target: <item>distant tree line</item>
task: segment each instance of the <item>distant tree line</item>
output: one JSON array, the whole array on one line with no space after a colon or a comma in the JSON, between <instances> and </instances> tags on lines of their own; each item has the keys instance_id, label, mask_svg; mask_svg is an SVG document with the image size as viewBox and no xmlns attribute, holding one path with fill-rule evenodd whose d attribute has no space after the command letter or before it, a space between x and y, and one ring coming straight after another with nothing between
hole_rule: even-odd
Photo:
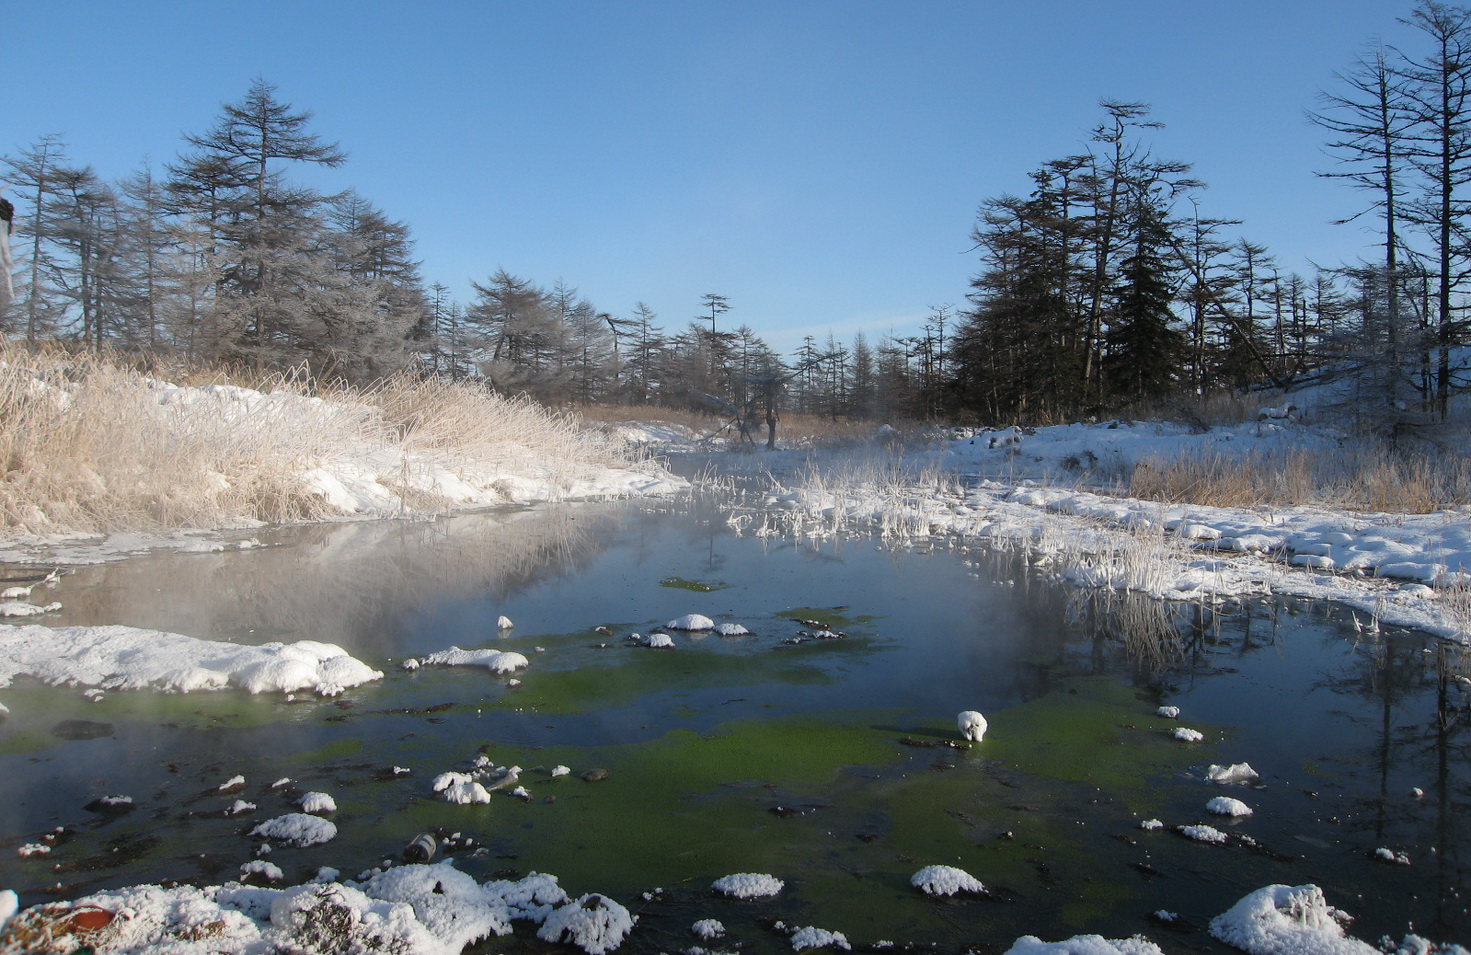
<instances>
[{"instance_id":1,"label":"distant tree line","mask_svg":"<svg viewBox=\"0 0 1471 955\"><path fill-rule=\"evenodd\" d=\"M598 308L560 279L549 288L501 269L474 283L470 302L454 301L445 285L424 283L408 224L393 219L354 190L326 196L287 177L292 166L341 166L347 154L310 130L311 114L281 101L274 86L257 79L240 102L227 104L209 130L186 136L182 154L159 170L145 168L113 184L69 158L67 144L54 134L0 160L1 177L17 203L13 300L3 309L4 333L32 345L58 340L76 347L178 355L192 361L269 370L305 368L315 376L365 383L405 370L457 380L474 379L503 392L528 394L548 403L649 403L742 413L779 394L785 406L838 417L921 414L916 394L935 378L938 342L916 339L805 343L801 355L785 361L748 326L724 319L732 307L725 295L707 294L683 331L668 332L643 302L623 316Z\"/></svg>"},{"instance_id":2,"label":"distant tree line","mask_svg":"<svg viewBox=\"0 0 1471 955\"><path fill-rule=\"evenodd\" d=\"M423 280L409 228L352 190L326 196L288 179L291 167L342 165L347 154L310 130L311 113L294 110L262 79L159 171L145 168L113 184L70 160L61 138L49 135L0 163L15 212L13 299L2 315L7 336L33 344L60 339L76 347L134 350L269 370L304 367L317 376L365 383L401 371L468 381L550 403L656 404L699 409L773 427L779 409L835 417L1037 423L1134 410L1263 385L1286 386L1334 368L1348 383L1345 395L1392 427L1447 414L1450 399L1471 385L1457 349L1468 340L1465 289L1471 268L1471 83L1471 12L1423 0L1403 19L1421 48L1378 47L1361 56L1309 117L1326 131L1333 167L1320 173L1363 189L1367 202L1343 221L1371 225L1380 255L1305 275L1283 270L1265 247L1226 233L1240 222L1201 213L1202 186L1186 163L1154 156L1147 139L1158 124L1146 104L1107 100L1083 151L1039 164L1027 193L983 200L970 237L979 263L964 306L934 305L917 335L806 340L794 354L780 356L750 326L730 321L736 306L719 293L706 294L680 329L668 331L645 303L622 315L597 307L561 279L548 287L499 267L457 302L444 285Z\"/></svg>"},{"instance_id":3,"label":"distant tree line","mask_svg":"<svg viewBox=\"0 0 1471 955\"><path fill-rule=\"evenodd\" d=\"M1191 177L1189 164L1156 158L1143 139L1156 124L1145 104L1106 101L1086 151L1046 162L1031 174L1033 190L1024 197L1008 195L984 201L971 237L982 262L949 352L948 411L986 421L1059 420L1257 385L1287 386L1330 369L1344 382L1345 401L1391 429L1446 415L1450 398L1471 388L1471 374L1457 349L1467 342L1465 286L1471 267L1471 48L1471 11L1424 0L1400 23L1418 32L1419 53L1380 46L1361 58L1309 117L1330 133L1329 151L1339 162L1321 175L1345 180L1369 193L1368 204L1343 222L1376 222L1382 257L1305 274L1281 271L1273 255L1256 243L1223 235L1239 221L1204 216L1198 200L1204 185Z\"/></svg>"}]
</instances>

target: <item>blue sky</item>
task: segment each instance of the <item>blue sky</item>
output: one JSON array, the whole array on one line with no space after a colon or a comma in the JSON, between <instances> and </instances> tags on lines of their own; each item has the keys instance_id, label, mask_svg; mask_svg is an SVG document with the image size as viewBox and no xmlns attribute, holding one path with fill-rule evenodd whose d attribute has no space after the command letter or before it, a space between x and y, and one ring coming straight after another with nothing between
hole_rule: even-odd
<instances>
[{"instance_id":1,"label":"blue sky","mask_svg":"<svg viewBox=\"0 0 1471 955\"><path fill-rule=\"evenodd\" d=\"M1365 197L1313 174L1331 165L1303 112L1370 41L1414 42L1396 20L1411 8L1394 0L1125 0L893 0L424 2L47 0L6 5L2 61L11 88L0 119L0 151L13 152L52 132L64 136L71 159L110 179L175 158L185 133L202 132L260 76L276 86L280 99L315 113L314 129L349 152L345 167L301 177L327 190L350 186L413 230L426 282L443 282L460 301L498 267L548 286L562 278L601 308L624 316L644 300L671 332L685 327L707 291L730 297L729 324L747 323L781 351L795 350L803 335L910 334L936 304L962 305L977 260L965 253L977 206L986 198L1028 189L1027 173L1043 162L1078 151L1101 116L1100 98L1147 102L1167 128L1150 136L1156 155L1190 162L1203 181L1202 214L1244 220L1238 234L1266 245L1288 271L1369 255L1367 234L1330 221L1357 210Z\"/></svg>"}]
</instances>

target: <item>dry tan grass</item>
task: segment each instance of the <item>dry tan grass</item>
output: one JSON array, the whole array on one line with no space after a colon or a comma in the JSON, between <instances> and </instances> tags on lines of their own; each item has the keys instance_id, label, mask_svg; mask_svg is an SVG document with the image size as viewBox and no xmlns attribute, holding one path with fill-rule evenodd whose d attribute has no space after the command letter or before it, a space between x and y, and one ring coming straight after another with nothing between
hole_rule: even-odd
<instances>
[{"instance_id":1,"label":"dry tan grass","mask_svg":"<svg viewBox=\"0 0 1471 955\"><path fill-rule=\"evenodd\" d=\"M330 509L302 480L312 468L376 450L404 460L406 490L410 455L483 474L502 469L555 481L625 461L609 439L582 431L575 422L526 401L507 400L473 386L424 382L405 375L361 392L286 375L254 380L254 390L228 384L228 374L192 378L206 386L180 390L106 358L53 351L30 352L14 346L0 350L0 523L17 531L40 533L228 526L257 521L280 523L325 517Z\"/></svg>"},{"instance_id":2,"label":"dry tan grass","mask_svg":"<svg viewBox=\"0 0 1471 955\"><path fill-rule=\"evenodd\" d=\"M1314 504L1394 513L1427 513L1445 507L1471 502L1471 461L1457 455L1397 454L1381 449L1358 451L1344 449L1335 454L1296 450L1234 458L1217 455L1167 459L1152 458L1139 462L1120 493L1148 500L1226 507Z\"/></svg>"}]
</instances>

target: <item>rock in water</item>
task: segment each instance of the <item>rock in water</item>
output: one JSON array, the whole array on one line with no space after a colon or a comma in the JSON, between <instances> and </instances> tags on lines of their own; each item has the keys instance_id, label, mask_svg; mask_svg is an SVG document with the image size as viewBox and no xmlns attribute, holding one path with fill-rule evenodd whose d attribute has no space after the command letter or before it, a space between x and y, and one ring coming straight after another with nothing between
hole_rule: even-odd
<instances>
[{"instance_id":1,"label":"rock in water","mask_svg":"<svg viewBox=\"0 0 1471 955\"><path fill-rule=\"evenodd\" d=\"M405 863L429 863L437 852L437 839L431 833L420 833L405 846L402 855Z\"/></svg>"}]
</instances>

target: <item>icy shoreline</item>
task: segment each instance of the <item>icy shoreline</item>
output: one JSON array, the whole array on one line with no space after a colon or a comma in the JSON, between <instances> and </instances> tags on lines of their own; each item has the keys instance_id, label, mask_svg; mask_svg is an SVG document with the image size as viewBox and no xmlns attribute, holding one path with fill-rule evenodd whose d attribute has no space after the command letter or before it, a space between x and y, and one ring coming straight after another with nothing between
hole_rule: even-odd
<instances>
[{"instance_id":1,"label":"icy shoreline","mask_svg":"<svg viewBox=\"0 0 1471 955\"><path fill-rule=\"evenodd\" d=\"M736 529L763 534L792 533L810 537L876 532L895 544L945 537L1027 549L1035 565L1046 566L1073 584L1132 591L1167 600L1210 600L1277 594L1336 602L1366 613L1372 623L1411 627L1463 643L1470 640L1471 609L1463 594L1471 584L1471 509L1463 507L1426 514L1387 514L1308 506L1235 508L1167 504L1107 495L1061 482L1067 462L1089 454L1123 468L1140 459L1198 454L1207 443L1243 454L1287 440L1308 440L1279 427L1241 426L1229 434L1195 435L1181 426L1150 424L1125 429L1080 425L952 439L926 453L888 459L888 470L875 475L862 469L827 471L816 459L803 479L776 486L763 502L778 517L738 518Z\"/></svg>"}]
</instances>

